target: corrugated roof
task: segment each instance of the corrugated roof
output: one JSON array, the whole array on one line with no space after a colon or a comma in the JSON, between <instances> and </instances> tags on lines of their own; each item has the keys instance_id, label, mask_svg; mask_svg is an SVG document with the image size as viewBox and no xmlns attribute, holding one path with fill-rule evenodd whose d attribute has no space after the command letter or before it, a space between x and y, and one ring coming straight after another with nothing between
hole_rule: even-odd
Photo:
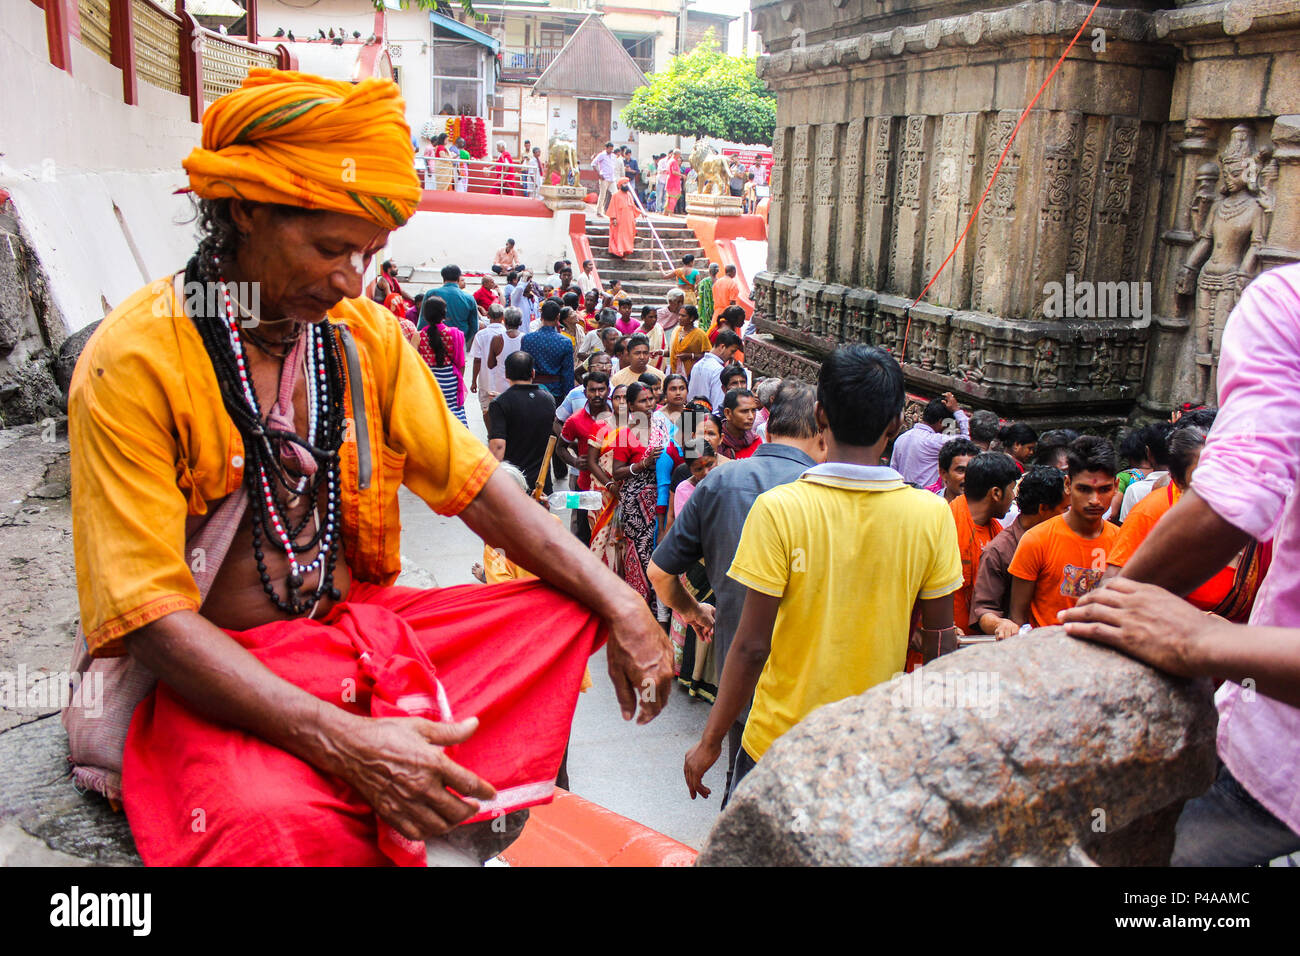
<instances>
[{"instance_id":1,"label":"corrugated roof","mask_svg":"<svg viewBox=\"0 0 1300 956\"><path fill-rule=\"evenodd\" d=\"M646 76L624 48L622 44L597 15L590 15L582 23L533 86L533 93L557 95L595 95L626 98L646 83Z\"/></svg>"}]
</instances>

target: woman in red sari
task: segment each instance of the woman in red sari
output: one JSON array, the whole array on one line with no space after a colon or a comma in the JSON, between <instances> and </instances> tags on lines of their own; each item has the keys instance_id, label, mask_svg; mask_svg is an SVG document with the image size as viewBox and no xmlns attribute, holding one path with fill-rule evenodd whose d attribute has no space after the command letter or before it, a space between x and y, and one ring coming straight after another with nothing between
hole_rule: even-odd
<instances>
[{"instance_id":1,"label":"woman in red sari","mask_svg":"<svg viewBox=\"0 0 1300 956\"><path fill-rule=\"evenodd\" d=\"M633 251L636 237L636 221L640 214L629 185L629 179L625 177L618 181L616 190L608 205L607 214L610 220L609 245L610 256L624 258Z\"/></svg>"},{"instance_id":2,"label":"woman in red sari","mask_svg":"<svg viewBox=\"0 0 1300 956\"><path fill-rule=\"evenodd\" d=\"M492 190L493 194L506 195L519 195L519 181L518 170L512 157L506 149L504 142L498 141L496 145L497 153L495 165L496 182Z\"/></svg>"}]
</instances>

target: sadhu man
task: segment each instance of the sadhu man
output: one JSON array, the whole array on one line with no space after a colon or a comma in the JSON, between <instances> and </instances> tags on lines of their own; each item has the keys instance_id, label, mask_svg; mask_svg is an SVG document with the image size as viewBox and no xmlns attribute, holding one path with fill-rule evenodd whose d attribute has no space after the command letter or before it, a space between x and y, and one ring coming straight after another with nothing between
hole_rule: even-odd
<instances>
[{"instance_id":1,"label":"sadhu man","mask_svg":"<svg viewBox=\"0 0 1300 956\"><path fill-rule=\"evenodd\" d=\"M65 713L78 780L121 799L145 863L424 864L427 838L551 798L587 657L607 639L610 670L625 719L651 720L667 697L672 675L669 645L644 603L496 467L495 458L450 415L432 373L403 337L395 317L361 294L367 265L412 213L421 194L396 85L370 78L355 86L292 72L254 70L241 88L211 105L203 117L202 144L184 163L199 204L200 242L182 273L135 292L105 319L80 356L69 399L76 563L85 652L109 676L109 712L99 724ZM542 581L420 590L391 586L400 569L398 487L404 484L440 514L453 515ZM126 727L125 740L111 753L113 714Z\"/></svg>"}]
</instances>

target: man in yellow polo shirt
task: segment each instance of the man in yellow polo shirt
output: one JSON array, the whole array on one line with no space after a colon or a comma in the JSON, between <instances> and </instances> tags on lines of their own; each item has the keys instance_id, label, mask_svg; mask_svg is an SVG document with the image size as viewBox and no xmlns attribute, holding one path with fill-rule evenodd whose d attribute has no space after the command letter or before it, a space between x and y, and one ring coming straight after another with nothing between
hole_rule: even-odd
<instances>
[{"instance_id":1,"label":"man in yellow polo shirt","mask_svg":"<svg viewBox=\"0 0 1300 956\"><path fill-rule=\"evenodd\" d=\"M860 693L904 670L913 606L920 601L923 629L931 642L953 638L953 594L962 586L962 570L954 524L943 499L906 485L896 471L879 465L884 449L903 424L904 386L900 365L886 352L859 344L837 349L822 366L818 385L817 424L827 431L827 460L793 482L760 495L749 514L728 575L748 588L739 626L722 675L718 696L699 743L686 755L685 776L691 796L710 795L701 778L717 759L727 730L752 693L753 701L733 775L732 790L778 738L816 708Z\"/></svg>"}]
</instances>

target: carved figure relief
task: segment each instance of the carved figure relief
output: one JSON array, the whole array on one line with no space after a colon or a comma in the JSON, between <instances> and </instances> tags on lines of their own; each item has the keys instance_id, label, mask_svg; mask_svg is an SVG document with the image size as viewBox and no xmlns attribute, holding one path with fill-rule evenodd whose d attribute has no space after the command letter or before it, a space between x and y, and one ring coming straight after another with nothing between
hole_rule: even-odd
<instances>
[{"instance_id":1,"label":"carved figure relief","mask_svg":"<svg viewBox=\"0 0 1300 956\"><path fill-rule=\"evenodd\" d=\"M1039 339L1035 346L1035 360L1032 371L1032 381L1035 389L1051 389L1059 386L1059 344L1050 338Z\"/></svg>"},{"instance_id":2,"label":"carved figure relief","mask_svg":"<svg viewBox=\"0 0 1300 956\"><path fill-rule=\"evenodd\" d=\"M933 329L927 326L923 331L921 339L921 344L918 355L919 364L922 369L929 371L935 369L936 357L936 341Z\"/></svg>"},{"instance_id":3,"label":"carved figure relief","mask_svg":"<svg viewBox=\"0 0 1300 956\"><path fill-rule=\"evenodd\" d=\"M983 337L977 333L971 333L966 342L966 346L962 360L958 368L961 377L969 382L979 383L984 379Z\"/></svg>"},{"instance_id":4,"label":"carved figure relief","mask_svg":"<svg viewBox=\"0 0 1300 956\"><path fill-rule=\"evenodd\" d=\"M1194 298L1191 305L1198 364L1201 368L1201 400L1212 403L1217 393L1217 368L1223 331L1229 315L1245 286L1259 271L1259 254L1266 238L1266 209L1259 197L1259 159L1252 129L1247 123L1235 126L1219 159L1222 173L1221 197L1214 202L1207 220L1187 255L1175 288L1180 295Z\"/></svg>"},{"instance_id":5,"label":"carved figure relief","mask_svg":"<svg viewBox=\"0 0 1300 956\"><path fill-rule=\"evenodd\" d=\"M947 369L948 374L959 378L963 354L964 334L961 330L954 328L950 330L946 347Z\"/></svg>"},{"instance_id":6,"label":"carved figure relief","mask_svg":"<svg viewBox=\"0 0 1300 956\"><path fill-rule=\"evenodd\" d=\"M1089 372L1089 382L1094 388L1103 389L1109 387L1115 378L1114 371L1114 362L1109 343L1103 338L1094 346L1093 353L1092 366Z\"/></svg>"}]
</instances>

